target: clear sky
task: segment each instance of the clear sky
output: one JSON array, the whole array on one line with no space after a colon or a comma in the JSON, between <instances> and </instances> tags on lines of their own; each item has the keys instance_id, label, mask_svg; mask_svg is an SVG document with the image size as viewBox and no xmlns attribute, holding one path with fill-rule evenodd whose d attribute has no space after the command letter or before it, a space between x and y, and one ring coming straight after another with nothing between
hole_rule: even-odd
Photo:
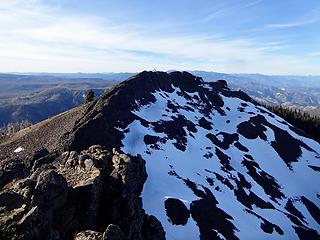
<instances>
[{"instance_id":1,"label":"clear sky","mask_svg":"<svg viewBox=\"0 0 320 240\"><path fill-rule=\"evenodd\" d=\"M31 71L50 72L108 72L152 70L205 70L221 72L239 72L277 74L307 74L320 75L320 0L315 0L0 0L0 71L5 72Z\"/></svg>"}]
</instances>

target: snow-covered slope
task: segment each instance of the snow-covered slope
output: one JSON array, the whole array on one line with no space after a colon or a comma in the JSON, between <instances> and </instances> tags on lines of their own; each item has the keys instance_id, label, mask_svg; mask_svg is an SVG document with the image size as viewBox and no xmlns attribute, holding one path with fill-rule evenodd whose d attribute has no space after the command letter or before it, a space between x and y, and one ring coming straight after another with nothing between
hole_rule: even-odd
<instances>
[{"instance_id":1,"label":"snow-covered slope","mask_svg":"<svg viewBox=\"0 0 320 240\"><path fill-rule=\"evenodd\" d=\"M256 103L243 93L229 90L224 81L207 83L187 73L171 74L157 78L156 74L152 78L158 81L149 93L136 98L129 109L132 115L128 121L116 127L123 135L121 151L134 155L140 154L146 161L148 177L142 193L143 206L146 212L157 217L161 222L166 233L166 238L179 240L196 239L319 239L320 229L320 144L308 138L300 131Z\"/></svg>"}]
</instances>

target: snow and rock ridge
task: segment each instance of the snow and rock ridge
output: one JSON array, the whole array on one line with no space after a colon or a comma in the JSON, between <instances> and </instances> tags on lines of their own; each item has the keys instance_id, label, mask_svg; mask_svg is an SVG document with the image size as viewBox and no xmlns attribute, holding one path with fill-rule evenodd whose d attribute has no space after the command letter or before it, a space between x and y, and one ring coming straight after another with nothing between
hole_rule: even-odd
<instances>
[{"instance_id":1,"label":"snow and rock ridge","mask_svg":"<svg viewBox=\"0 0 320 240\"><path fill-rule=\"evenodd\" d=\"M282 119L256 103L247 99L243 93L238 94L228 90L224 82L213 84L201 82L195 76L193 86L188 82L187 87L172 83L168 89L156 89L151 93L154 99L146 103L137 98L131 111L137 118L125 127L119 129L124 134L122 151L133 155L139 154L145 159L148 176L142 195L144 208L148 214L156 216L164 227L167 239L231 239L318 239L320 231L319 202L320 189L316 183L320 181L319 169L320 145L307 137Z\"/></svg>"},{"instance_id":2,"label":"snow and rock ridge","mask_svg":"<svg viewBox=\"0 0 320 240\"><path fill-rule=\"evenodd\" d=\"M15 187L21 180L26 181L37 172L46 171L64 174L68 185L71 179L81 179L74 175L77 168L83 165L90 170L93 162L78 158L79 165L74 166L74 158L70 157L67 168L60 171L56 164L66 151L80 153L98 144L111 155L117 154L121 160L107 158L107 172L99 170L103 177L109 180L103 184L106 192L112 192L118 198L110 198L110 194L100 194L93 202L85 201L90 206L98 204L97 213L92 212L92 216L98 215L97 222L102 220L111 226L109 230L102 227L102 231L124 232L124 239L164 239L163 227L166 239L300 239L319 239L320 229L319 205L320 191L318 186L320 165L320 145L302 132L258 104L242 91L231 91L224 80L207 83L200 78L186 72L142 72L107 91L94 101L36 126L23 134L17 134L4 143L0 143L0 184L4 189L0 191L0 195L14 192L13 196L20 194ZM103 235L100 228L91 223L90 228L75 226L72 231L87 230L78 234L76 239L99 239ZM125 198L132 187L131 181L137 182L139 187L135 194L134 206ZM70 222L67 218L58 221L63 230ZM124 193L118 190L122 181L127 184ZM112 148L120 149L122 153L113 152ZM139 213L138 220L134 217L133 212ZM129 158L133 160L130 165L126 165ZM21 146L23 151L13 152ZM131 234L132 225L136 234ZM80 203L84 200L78 195ZM89 177L95 176L96 170ZM83 221L76 216L76 221ZM131 169L123 168L123 164ZM33 226L29 230L37 230ZM136 166L133 171L130 166ZM29 186L34 191L34 185ZM97 230L101 233L88 230Z\"/></svg>"}]
</instances>

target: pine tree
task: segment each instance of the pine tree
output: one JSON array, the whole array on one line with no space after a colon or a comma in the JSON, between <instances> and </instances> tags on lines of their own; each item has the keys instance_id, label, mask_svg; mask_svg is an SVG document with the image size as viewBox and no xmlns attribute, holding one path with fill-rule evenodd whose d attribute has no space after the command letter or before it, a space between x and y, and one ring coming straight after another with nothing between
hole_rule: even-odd
<instances>
[{"instance_id":1,"label":"pine tree","mask_svg":"<svg viewBox=\"0 0 320 240\"><path fill-rule=\"evenodd\" d=\"M295 110L288 108L287 108L280 106L266 106L267 108L284 119L285 120L294 126L302 130L314 139L320 142L320 117L318 116L313 116L305 112L295 109Z\"/></svg>"},{"instance_id":2,"label":"pine tree","mask_svg":"<svg viewBox=\"0 0 320 240\"><path fill-rule=\"evenodd\" d=\"M89 102L93 101L94 97L95 97L94 94L93 90L91 89L89 90L88 91L85 97L85 103L89 103Z\"/></svg>"}]
</instances>

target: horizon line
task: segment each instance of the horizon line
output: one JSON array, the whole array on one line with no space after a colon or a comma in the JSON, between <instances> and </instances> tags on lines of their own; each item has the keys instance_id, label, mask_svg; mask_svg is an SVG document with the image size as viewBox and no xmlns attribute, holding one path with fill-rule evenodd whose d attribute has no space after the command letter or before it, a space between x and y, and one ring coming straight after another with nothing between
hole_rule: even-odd
<instances>
[{"instance_id":1,"label":"horizon line","mask_svg":"<svg viewBox=\"0 0 320 240\"><path fill-rule=\"evenodd\" d=\"M159 70L145 70L133 72L127 71L112 72L114 71L106 72L80 72L82 71L76 72L57 72L31 71L23 72L25 71L9 72L0 72L0 74L21 75L34 75L45 74L49 75L56 74L137 74L146 71L153 72L151 71L158 72L170 72L174 71L183 72L196 72L213 73L231 75L256 75L271 76L302 77L320 77L320 73L319 75L313 74L270 74L255 72L252 73L248 72L229 72L231 73L225 72L208 71L204 70L175 70L174 69L165 71Z\"/></svg>"}]
</instances>

